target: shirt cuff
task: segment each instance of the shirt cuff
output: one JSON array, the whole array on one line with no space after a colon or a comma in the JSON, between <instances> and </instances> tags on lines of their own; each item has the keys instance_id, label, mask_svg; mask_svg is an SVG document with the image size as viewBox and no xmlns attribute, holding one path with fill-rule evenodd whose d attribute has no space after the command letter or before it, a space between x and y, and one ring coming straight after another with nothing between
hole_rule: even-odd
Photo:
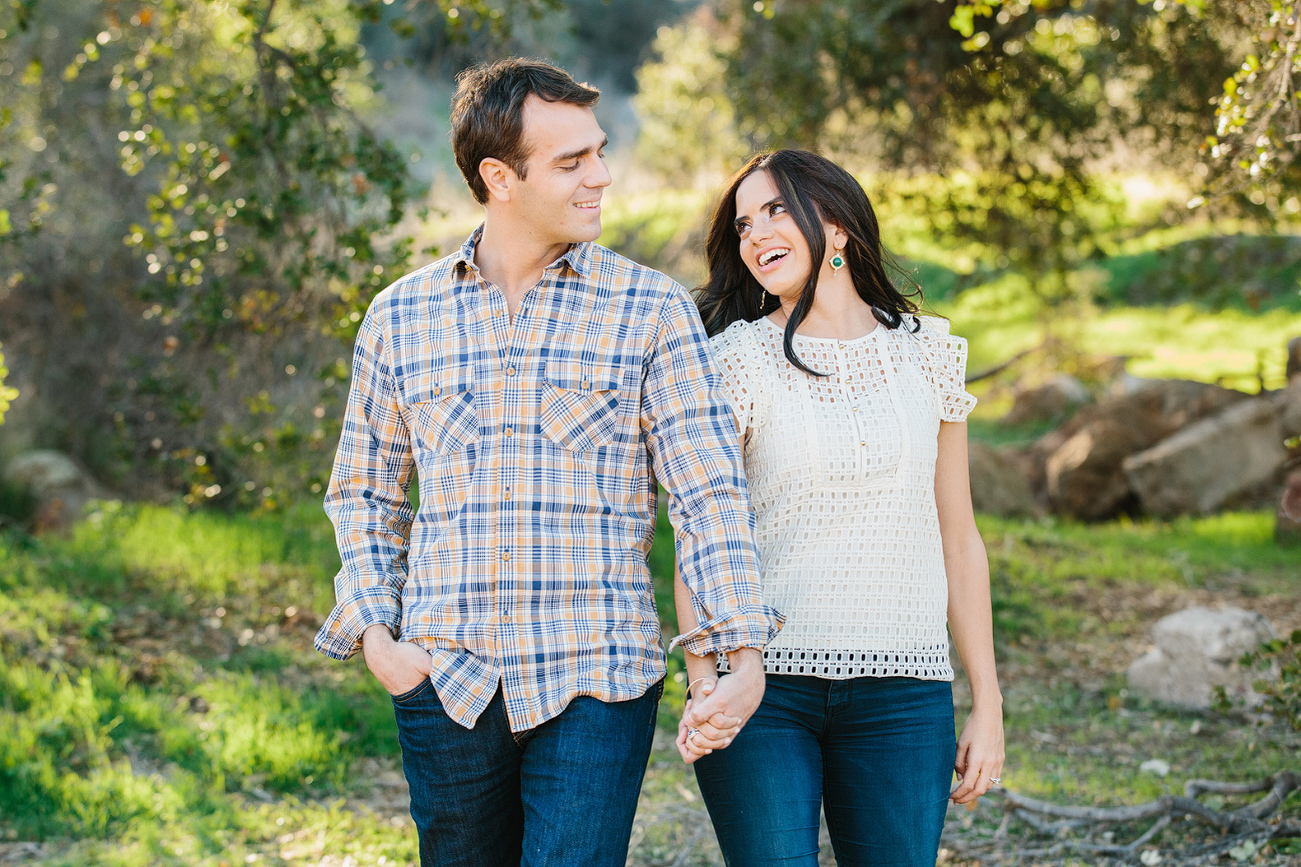
<instances>
[{"instance_id":1,"label":"shirt cuff","mask_svg":"<svg viewBox=\"0 0 1301 867\"><path fill-rule=\"evenodd\" d=\"M762 649L773 639L784 623L785 615L770 607L762 605L753 605L734 610L709 621L688 633L677 636L670 642L669 651L679 646L691 653L698 656L726 653L743 648Z\"/></svg>"},{"instance_id":2,"label":"shirt cuff","mask_svg":"<svg viewBox=\"0 0 1301 867\"><path fill-rule=\"evenodd\" d=\"M362 634L372 625L385 624L396 639L401 625L401 606L399 596L387 588L376 588L372 587L352 594L338 603L315 637L314 645L316 650L326 656L340 660L348 660L361 649Z\"/></svg>"}]
</instances>

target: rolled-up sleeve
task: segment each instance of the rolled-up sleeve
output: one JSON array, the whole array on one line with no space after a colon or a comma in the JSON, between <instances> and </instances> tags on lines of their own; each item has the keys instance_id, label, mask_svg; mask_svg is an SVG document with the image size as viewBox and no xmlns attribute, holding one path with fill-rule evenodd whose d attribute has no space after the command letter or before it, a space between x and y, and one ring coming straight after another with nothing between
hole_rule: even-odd
<instances>
[{"instance_id":1,"label":"rolled-up sleeve","mask_svg":"<svg viewBox=\"0 0 1301 867\"><path fill-rule=\"evenodd\" d=\"M668 491L670 520L674 528L678 572L691 595L698 627L672 640L670 648L680 645L693 654L704 655L765 646L781 627L783 616L763 603L759 579L759 562L740 449L732 412L709 351L709 344L695 307L684 289L677 287L661 310L655 338L650 348L643 393L642 418L655 475Z\"/></svg>"},{"instance_id":2,"label":"rolled-up sleeve","mask_svg":"<svg viewBox=\"0 0 1301 867\"><path fill-rule=\"evenodd\" d=\"M347 660L359 650L362 635L370 625L383 623L396 635L401 624L402 590L407 578L407 558L413 511L407 495L413 468L409 431L398 406L396 385L388 359L383 294L368 310L355 343L352 379L338 448L324 507L334 526L342 566L335 579L336 605L315 639L316 650L330 657Z\"/></svg>"}]
</instances>

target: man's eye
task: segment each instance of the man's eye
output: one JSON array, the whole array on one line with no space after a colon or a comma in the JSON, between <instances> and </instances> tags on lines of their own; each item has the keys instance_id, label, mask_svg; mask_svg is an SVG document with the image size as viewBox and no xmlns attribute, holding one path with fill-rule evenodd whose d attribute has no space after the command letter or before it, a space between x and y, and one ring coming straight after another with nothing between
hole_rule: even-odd
<instances>
[{"instance_id":1,"label":"man's eye","mask_svg":"<svg viewBox=\"0 0 1301 867\"><path fill-rule=\"evenodd\" d=\"M563 165L559 168L563 171L569 172L577 169L579 165L577 162L571 165Z\"/></svg>"}]
</instances>

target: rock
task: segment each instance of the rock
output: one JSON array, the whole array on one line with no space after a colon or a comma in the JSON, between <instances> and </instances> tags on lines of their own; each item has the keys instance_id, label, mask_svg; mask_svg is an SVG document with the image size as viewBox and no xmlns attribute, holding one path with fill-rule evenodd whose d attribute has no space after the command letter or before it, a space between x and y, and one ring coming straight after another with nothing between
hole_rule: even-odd
<instances>
[{"instance_id":1,"label":"rock","mask_svg":"<svg viewBox=\"0 0 1301 867\"><path fill-rule=\"evenodd\" d=\"M1163 703L1194 709L1210 708L1215 686L1223 686L1229 696L1244 699L1250 704L1257 704L1261 698L1250 688L1253 681L1259 678L1260 672L1239 666L1238 661L1242 655L1276 636L1268 620L1260 614L1237 608L1212 609L1196 606L1164 617L1152 629L1153 649L1130 665L1126 676L1131 690Z\"/></svg>"},{"instance_id":2,"label":"rock","mask_svg":"<svg viewBox=\"0 0 1301 867\"><path fill-rule=\"evenodd\" d=\"M1081 409L1068 423L1042 437L1025 452L1030 462L1028 477L1037 496L1043 496L1053 511L1086 520L1098 520L1111 517L1135 501L1122 467L1125 458L1151 447L1182 427L1252 396L1205 383L1179 380L1134 380L1128 391Z\"/></svg>"},{"instance_id":3,"label":"rock","mask_svg":"<svg viewBox=\"0 0 1301 867\"><path fill-rule=\"evenodd\" d=\"M36 499L34 530L68 530L81 516L88 501L104 496L103 492L93 478L70 457L60 452L51 450L37 450L22 454L10 461L5 470L5 481L12 485L27 489Z\"/></svg>"},{"instance_id":4,"label":"rock","mask_svg":"<svg viewBox=\"0 0 1301 867\"><path fill-rule=\"evenodd\" d=\"M1103 419L1089 425L1074 435L1053 452L1045 466L1048 500L1054 511L1084 520L1099 520L1112 516L1124 507L1131 494L1128 482L1120 469L1124 458L1147 445L1148 438L1142 429L1111 419Z\"/></svg>"},{"instance_id":5,"label":"rock","mask_svg":"<svg viewBox=\"0 0 1301 867\"><path fill-rule=\"evenodd\" d=\"M1059 374L1038 387L1017 390L1013 405L1002 421L1009 424L1024 424L1062 419L1075 409L1091 401L1092 397L1087 388L1076 378L1065 374Z\"/></svg>"},{"instance_id":6,"label":"rock","mask_svg":"<svg viewBox=\"0 0 1301 867\"><path fill-rule=\"evenodd\" d=\"M1151 448L1125 458L1122 465L1125 476L1146 513L1160 516L1210 513L1234 496L1273 478L1287 458L1275 403L1268 398L1256 398L1237 403L1212 416L1189 425Z\"/></svg>"},{"instance_id":7,"label":"rock","mask_svg":"<svg viewBox=\"0 0 1301 867\"><path fill-rule=\"evenodd\" d=\"M1016 456L973 440L968 443L969 471L973 506L976 511L1005 517L1035 514L1038 510L1025 471L1023 461Z\"/></svg>"},{"instance_id":8,"label":"rock","mask_svg":"<svg viewBox=\"0 0 1301 867\"><path fill-rule=\"evenodd\" d=\"M1287 388L1282 390L1275 395L1279 410L1279 416L1280 432L1285 439L1301 437L1301 375Z\"/></svg>"},{"instance_id":9,"label":"rock","mask_svg":"<svg viewBox=\"0 0 1301 867\"><path fill-rule=\"evenodd\" d=\"M1275 537L1277 542L1286 545L1301 545L1301 469L1293 471L1286 477L1277 510Z\"/></svg>"}]
</instances>

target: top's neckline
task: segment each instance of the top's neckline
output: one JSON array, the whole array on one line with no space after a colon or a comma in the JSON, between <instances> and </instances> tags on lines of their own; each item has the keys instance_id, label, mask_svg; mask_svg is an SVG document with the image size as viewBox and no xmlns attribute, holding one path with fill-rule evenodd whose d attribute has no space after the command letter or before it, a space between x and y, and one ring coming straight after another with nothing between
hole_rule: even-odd
<instances>
[{"instance_id":1,"label":"top's neckline","mask_svg":"<svg viewBox=\"0 0 1301 867\"><path fill-rule=\"evenodd\" d=\"M877 334L885 330L881 323L877 322L874 328L865 334L855 338L843 339L839 338L811 336L796 332L795 338L802 341L808 341L827 344L837 344L842 345L851 344L874 339ZM784 334L785 326L778 325L767 316L762 316L758 321L763 323L773 330Z\"/></svg>"}]
</instances>

